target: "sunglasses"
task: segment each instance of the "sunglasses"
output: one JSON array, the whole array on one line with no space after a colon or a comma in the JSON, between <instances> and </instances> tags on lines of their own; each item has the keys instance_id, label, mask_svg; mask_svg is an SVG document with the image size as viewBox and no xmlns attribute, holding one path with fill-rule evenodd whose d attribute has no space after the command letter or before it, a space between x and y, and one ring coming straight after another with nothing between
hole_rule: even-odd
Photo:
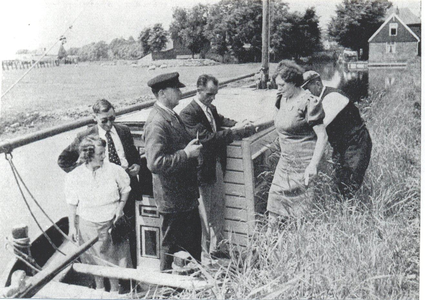
<instances>
[{"instance_id":1,"label":"sunglasses","mask_svg":"<svg viewBox=\"0 0 425 300\"><path fill-rule=\"evenodd\" d=\"M111 117L103 118L101 119L101 123L104 124L106 124L108 121L112 122L117 118L114 116L109 116Z\"/></svg>"}]
</instances>

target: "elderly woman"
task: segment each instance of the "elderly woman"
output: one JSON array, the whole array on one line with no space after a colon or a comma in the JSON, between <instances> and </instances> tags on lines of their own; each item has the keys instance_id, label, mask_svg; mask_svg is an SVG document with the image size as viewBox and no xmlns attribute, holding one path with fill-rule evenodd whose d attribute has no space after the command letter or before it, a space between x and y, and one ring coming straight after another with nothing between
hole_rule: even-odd
<instances>
[{"instance_id":1,"label":"elderly woman","mask_svg":"<svg viewBox=\"0 0 425 300\"><path fill-rule=\"evenodd\" d=\"M99 137L91 135L82 140L79 146L80 160L84 163L68 174L65 180L65 188L66 200L70 208L69 217L70 228L69 233L72 239L82 244L99 234L99 241L81 257L84 263L98 265L117 265L123 267L129 267L130 256L128 239L114 244L111 237L110 230L115 223L123 216L123 210L131 189L129 176L121 167L105 160L105 150L106 142ZM118 279L110 278L111 292L118 293L119 287ZM95 276L96 288L100 290L104 289L104 278ZM78 215L78 222L76 222L76 215Z\"/></svg>"},{"instance_id":2,"label":"elderly woman","mask_svg":"<svg viewBox=\"0 0 425 300\"><path fill-rule=\"evenodd\" d=\"M280 62L273 77L278 89L276 106L278 110L275 116L275 126L278 134L281 153L275 172L273 181L269 192L267 209L269 213L269 229L273 228L279 218L302 217L309 210L312 200L312 187L311 180L317 173L317 167L323 155L327 139L326 129L323 124L324 112L319 99L301 88L303 81L303 69L292 61L285 60Z\"/></svg>"}]
</instances>

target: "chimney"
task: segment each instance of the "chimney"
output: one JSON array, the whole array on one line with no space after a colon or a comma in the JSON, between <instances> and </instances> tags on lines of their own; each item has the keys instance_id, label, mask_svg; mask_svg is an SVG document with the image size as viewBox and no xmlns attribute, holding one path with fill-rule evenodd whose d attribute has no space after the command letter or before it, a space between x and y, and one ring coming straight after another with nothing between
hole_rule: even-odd
<instances>
[{"instance_id":1,"label":"chimney","mask_svg":"<svg viewBox=\"0 0 425 300\"><path fill-rule=\"evenodd\" d=\"M398 6L397 6L395 11L396 15L399 15L400 13Z\"/></svg>"}]
</instances>

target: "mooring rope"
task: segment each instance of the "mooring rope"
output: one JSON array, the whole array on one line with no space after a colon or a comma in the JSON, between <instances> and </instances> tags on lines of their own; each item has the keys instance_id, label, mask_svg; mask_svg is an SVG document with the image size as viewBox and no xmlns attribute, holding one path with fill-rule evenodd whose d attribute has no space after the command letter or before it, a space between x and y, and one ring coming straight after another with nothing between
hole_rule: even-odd
<instances>
[{"instance_id":1,"label":"mooring rope","mask_svg":"<svg viewBox=\"0 0 425 300\"><path fill-rule=\"evenodd\" d=\"M43 213L46 217L53 225L63 237L75 245L78 246L78 244L74 242L71 238L62 231L59 227L50 217L45 211L39 203L35 198L29 189L26 185L24 181L21 177L15 166L12 161L12 163L13 167L19 179L27 192L33 200L34 202L37 206Z\"/></svg>"},{"instance_id":2,"label":"mooring rope","mask_svg":"<svg viewBox=\"0 0 425 300\"><path fill-rule=\"evenodd\" d=\"M35 261L32 257L18 249L21 248L30 248L29 240L28 238L18 239L13 238L11 242L8 237L5 237L6 242L5 247L6 250L12 253L15 257L23 262L29 267L36 272L40 272L41 268ZM26 243L22 241L21 243L20 240L28 240ZM11 245L13 249L8 248Z\"/></svg>"},{"instance_id":3,"label":"mooring rope","mask_svg":"<svg viewBox=\"0 0 425 300\"><path fill-rule=\"evenodd\" d=\"M51 240L38 221L33 212L26 198L19 182L19 181L18 177L16 173L17 171L12 161L13 157L11 153L6 153L6 159L9 163L16 182L19 190L24 201L32 217L39 228L42 232L43 234L54 249L65 256L67 255L61 251Z\"/></svg>"}]
</instances>

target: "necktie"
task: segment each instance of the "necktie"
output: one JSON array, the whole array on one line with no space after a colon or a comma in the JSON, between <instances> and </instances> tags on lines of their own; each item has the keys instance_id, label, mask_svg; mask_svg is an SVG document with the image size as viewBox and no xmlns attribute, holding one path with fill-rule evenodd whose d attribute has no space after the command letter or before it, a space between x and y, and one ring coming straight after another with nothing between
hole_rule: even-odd
<instances>
[{"instance_id":1,"label":"necktie","mask_svg":"<svg viewBox=\"0 0 425 300\"><path fill-rule=\"evenodd\" d=\"M119 158L113 141L111 135L110 131L109 131L107 132L106 132L105 136L107 140L109 156L109 161L118 165L121 165L120 159Z\"/></svg>"},{"instance_id":2,"label":"necktie","mask_svg":"<svg viewBox=\"0 0 425 300\"><path fill-rule=\"evenodd\" d=\"M213 116L209 108L206 109L207 115L207 117L213 131L214 132L216 132L216 130L214 122Z\"/></svg>"}]
</instances>

